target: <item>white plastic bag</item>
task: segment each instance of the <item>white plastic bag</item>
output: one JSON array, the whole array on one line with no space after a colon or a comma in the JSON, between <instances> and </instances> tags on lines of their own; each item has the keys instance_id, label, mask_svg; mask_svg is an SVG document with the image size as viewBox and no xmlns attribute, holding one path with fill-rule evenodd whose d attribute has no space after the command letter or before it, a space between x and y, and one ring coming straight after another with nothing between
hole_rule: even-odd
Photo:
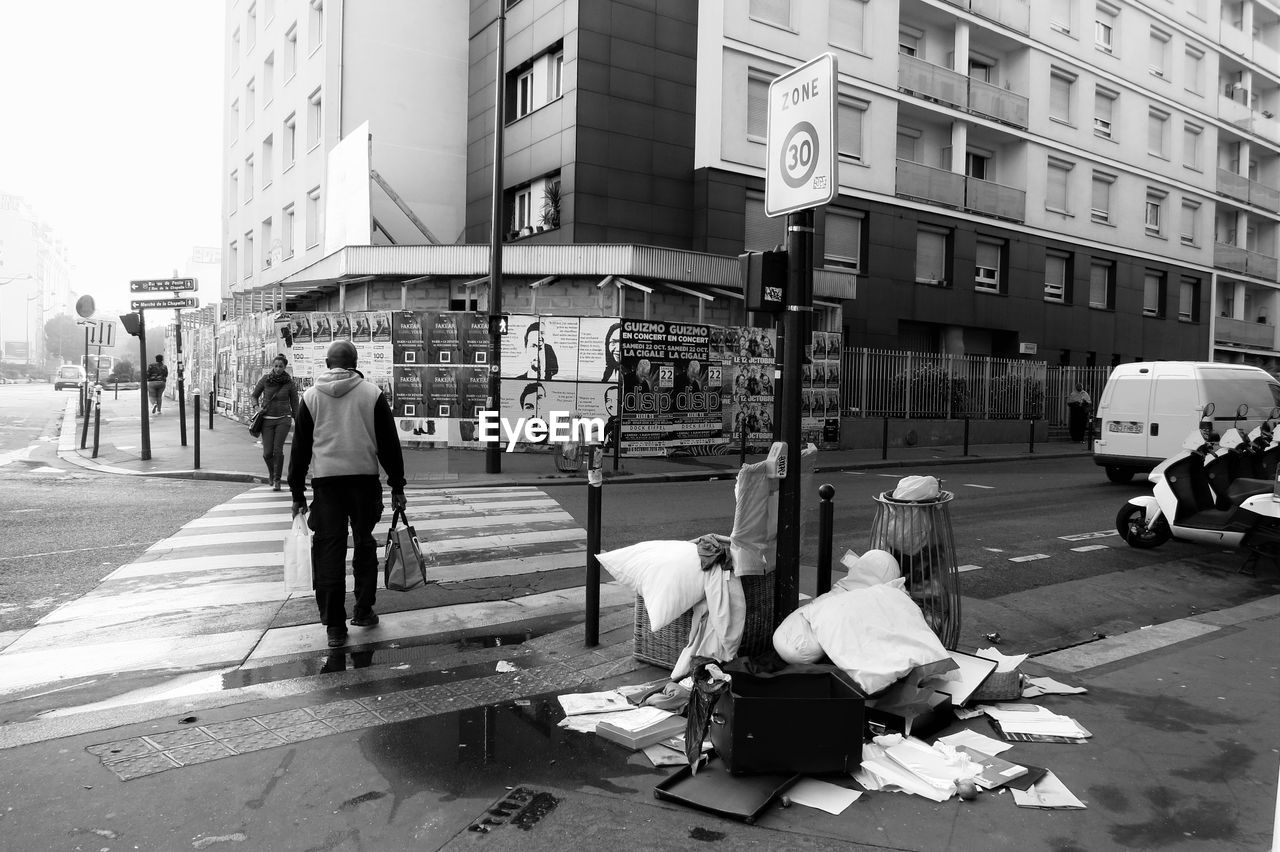
<instances>
[{"instance_id":1,"label":"white plastic bag","mask_svg":"<svg viewBox=\"0 0 1280 852\"><path fill-rule=\"evenodd\" d=\"M311 554L311 544L312 534L307 524L305 513L294 516L292 528L284 541L284 579L287 592L291 594L297 592L312 592L314 587Z\"/></svg>"}]
</instances>

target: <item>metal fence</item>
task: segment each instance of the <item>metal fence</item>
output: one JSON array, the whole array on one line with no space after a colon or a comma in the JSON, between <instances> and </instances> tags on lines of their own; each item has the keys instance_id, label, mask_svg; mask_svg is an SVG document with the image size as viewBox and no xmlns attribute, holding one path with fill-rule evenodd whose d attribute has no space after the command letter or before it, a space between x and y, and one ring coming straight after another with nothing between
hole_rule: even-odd
<instances>
[{"instance_id":1,"label":"metal fence","mask_svg":"<svg viewBox=\"0 0 1280 852\"><path fill-rule=\"evenodd\" d=\"M1107 367L1051 367L1044 362L977 356L963 356L850 347L843 352L841 382L842 413L846 416L939 419L1047 419L1050 425L1064 425L1067 421L1066 397L1080 381L1096 403L1111 369Z\"/></svg>"}]
</instances>

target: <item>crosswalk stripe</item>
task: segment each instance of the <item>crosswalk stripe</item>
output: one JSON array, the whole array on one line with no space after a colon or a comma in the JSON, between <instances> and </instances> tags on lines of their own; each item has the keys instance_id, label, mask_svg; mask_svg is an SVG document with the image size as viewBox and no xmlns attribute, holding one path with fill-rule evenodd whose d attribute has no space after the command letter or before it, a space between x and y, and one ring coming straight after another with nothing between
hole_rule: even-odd
<instances>
[{"instance_id":1,"label":"crosswalk stripe","mask_svg":"<svg viewBox=\"0 0 1280 852\"><path fill-rule=\"evenodd\" d=\"M451 513L484 512L531 507L559 506L555 500L543 497L537 498L532 497L516 500L494 501L481 503L452 501L429 505L425 505L409 500L408 511L411 515L415 513L430 513L434 514ZM286 517L291 516L292 500L278 500L253 504L223 505L210 510L204 517L240 517L260 513L272 515L282 514Z\"/></svg>"},{"instance_id":2,"label":"crosswalk stripe","mask_svg":"<svg viewBox=\"0 0 1280 852\"><path fill-rule=\"evenodd\" d=\"M410 505L407 516L411 523L426 522L444 518L450 525L456 525L460 519L471 517L519 517L507 513L517 509L530 516L541 514L550 515L566 515L559 505L553 501L538 504L522 503L507 507L501 512L477 512L474 508L463 506L424 510ZM255 512L248 514L205 516L194 520L183 526L182 531L244 526L269 523L291 525L292 514L288 507L276 510ZM390 512L384 512L384 519L389 516Z\"/></svg>"}]
</instances>

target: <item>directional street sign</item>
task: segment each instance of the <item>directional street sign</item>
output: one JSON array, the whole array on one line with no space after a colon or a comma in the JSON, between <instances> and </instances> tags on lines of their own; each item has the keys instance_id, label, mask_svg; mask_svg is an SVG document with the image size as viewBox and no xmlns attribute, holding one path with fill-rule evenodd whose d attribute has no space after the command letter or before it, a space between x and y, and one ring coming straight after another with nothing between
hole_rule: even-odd
<instances>
[{"instance_id":1,"label":"directional street sign","mask_svg":"<svg viewBox=\"0 0 1280 852\"><path fill-rule=\"evenodd\" d=\"M197 278L173 278L171 279L147 279L130 281L130 292L135 293L197 291Z\"/></svg>"},{"instance_id":2,"label":"directional street sign","mask_svg":"<svg viewBox=\"0 0 1280 852\"><path fill-rule=\"evenodd\" d=\"M198 307L198 299L194 297L176 297L178 298L135 300L131 300L131 310L160 309L170 309L193 308Z\"/></svg>"},{"instance_id":3,"label":"directional street sign","mask_svg":"<svg viewBox=\"0 0 1280 852\"><path fill-rule=\"evenodd\" d=\"M89 343L93 345L97 345L109 347L114 346L114 342L116 322L111 320L100 320L92 323L89 327L90 338Z\"/></svg>"},{"instance_id":4,"label":"directional street sign","mask_svg":"<svg viewBox=\"0 0 1280 852\"><path fill-rule=\"evenodd\" d=\"M838 75L836 59L832 53L825 53L793 70L775 79L768 88L766 185L765 210L768 216L773 217L829 203L836 197L838 190L837 122L836 117Z\"/></svg>"}]
</instances>

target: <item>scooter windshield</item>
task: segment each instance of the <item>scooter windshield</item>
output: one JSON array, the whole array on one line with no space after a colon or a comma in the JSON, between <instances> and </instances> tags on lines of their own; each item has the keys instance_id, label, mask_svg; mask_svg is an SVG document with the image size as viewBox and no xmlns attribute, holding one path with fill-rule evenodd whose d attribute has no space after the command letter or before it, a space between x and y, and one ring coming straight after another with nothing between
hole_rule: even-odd
<instances>
[{"instance_id":1,"label":"scooter windshield","mask_svg":"<svg viewBox=\"0 0 1280 852\"><path fill-rule=\"evenodd\" d=\"M1222 436L1219 442L1219 446L1224 449L1233 449L1243 444L1245 440L1239 429L1231 428L1226 431Z\"/></svg>"},{"instance_id":2,"label":"scooter windshield","mask_svg":"<svg viewBox=\"0 0 1280 852\"><path fill-rule=\"evenodd\" d=\"M1208 440L1202 432L1197 429L1188 433L1181 446L1183 450L1190 452L1197 450L1206 444Z\"/></svg>"}]
</instances>

